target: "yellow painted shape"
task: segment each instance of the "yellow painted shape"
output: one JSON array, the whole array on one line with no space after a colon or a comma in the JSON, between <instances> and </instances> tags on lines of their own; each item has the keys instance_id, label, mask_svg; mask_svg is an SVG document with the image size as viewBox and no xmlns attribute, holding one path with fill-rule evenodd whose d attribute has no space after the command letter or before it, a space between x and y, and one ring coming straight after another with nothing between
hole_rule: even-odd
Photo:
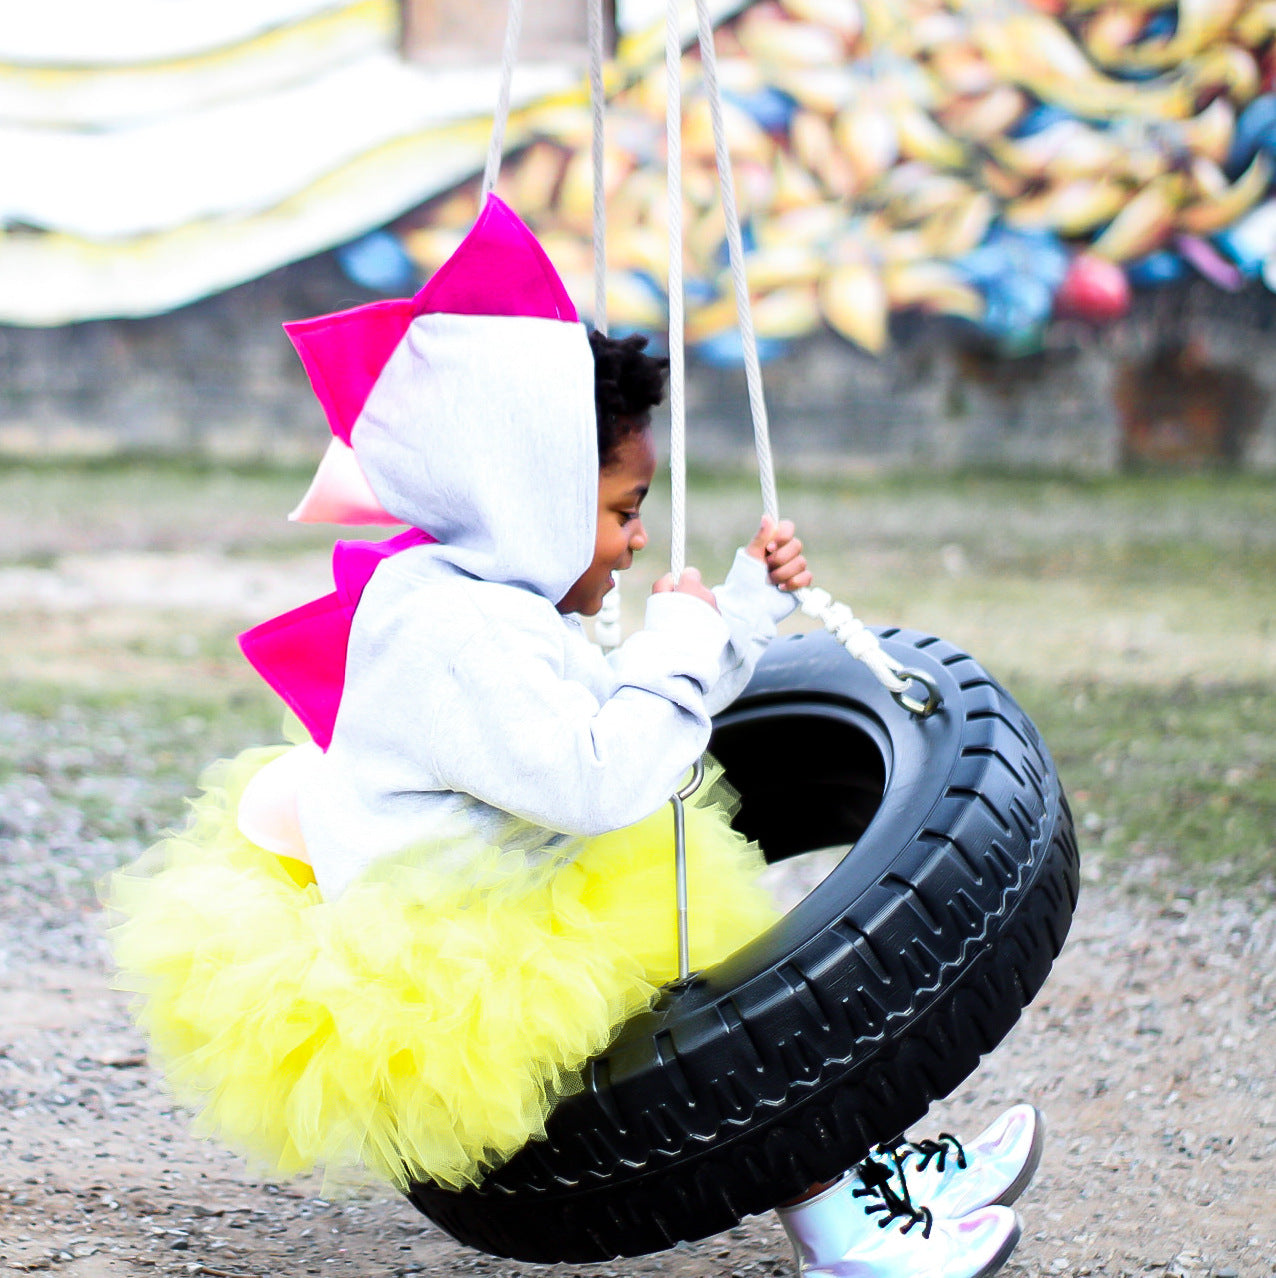
<instances>
[{"instance_id":1,"label":"yellow painted shape","mask_svg":"<svg viewBox=\"0 0 1276 1278\"><path fill-rule=\"evenodd\" d=\"M878 354L885 348L888 336L888 305L886 292L880 274L868 263L851 263L836 268L826 277L819 289L820 304L826 322L843 337L871 353Z\"/></svg>"}]
</instances>

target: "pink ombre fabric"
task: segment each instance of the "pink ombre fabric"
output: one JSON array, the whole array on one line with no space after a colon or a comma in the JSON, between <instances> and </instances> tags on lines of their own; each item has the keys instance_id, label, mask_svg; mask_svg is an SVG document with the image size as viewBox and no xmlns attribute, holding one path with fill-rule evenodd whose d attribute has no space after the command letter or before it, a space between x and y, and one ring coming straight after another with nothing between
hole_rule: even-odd
<instances>
[{"instance_id":1,"label":"pink ombre fabric","mask_svg":"<svg viewBox=\"0 0 1276 1278\"><path fill-rule=\"evenodd\" d=\"M290 521L304 523L329 523L348 526L401 524L399 520L384 509L364 474L352 447L335 436L330 442L309 488L297 506L288 516Z\"/></svg>"},{"instance_id":2,"label":"pink ombre fabric","mask_svg":"<svg viewBox=\"0 0 1276 1278\"><path fill-rule=\"evenodd\" d=\"M292 517L302 521L353 524L399 523L382 506L358 466L358 422L374 387L416 316L435 313L538 318L577 322L577 313L552 263L528 228L501 200L491 195L466 239L413 298L376 302L353 309L285 324L284 329L297 351L335 439L310 488ZM437 540L422 530L411 529L383 542L338 542L332 555L336 591L246 631L239 640L247 660L292 709L321 748L329 746L342 693L351 623L362 592L377 565L389 555Z\"/></svg>"}]
</instances>

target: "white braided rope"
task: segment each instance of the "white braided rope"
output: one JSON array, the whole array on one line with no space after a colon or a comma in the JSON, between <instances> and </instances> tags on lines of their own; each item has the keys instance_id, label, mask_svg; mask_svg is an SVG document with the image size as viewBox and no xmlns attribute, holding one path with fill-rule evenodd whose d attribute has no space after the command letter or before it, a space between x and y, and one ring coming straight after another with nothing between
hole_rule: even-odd
<instances>
[{"instance_id":1,"label":"white braided rope","mask_svg":"<svg viewBox=\"0 0 1276 1278\"><path fill-rule=\"evenodd\" d=\"M707 0L696 0L699 45L713 128L715 153L726 224L730 264L754 435L764 512L774 520L778 519L778 501L765 400L744 257L742 235L719 90L713 30ZM848 606L833 600L827 591L812 587L793 592L804 614L821 622L854 658L863 662L884 687L896 695L906 693L912 680L903 676L904 667L883 650L875 635L852 612Z\"/></svg>"},{"instance_id":2,"label":"white braided rope","mask_svg":"<svg viewBox=\"0 0 1276 1278\"><path fill-rule=\"evenodd\" d=\"M666 57L666 124L668 223L668 331L671 432L670 459L671 489L671 538L670 569L675 582L681 577L686 563L686 502L684 304L682 265L681 101L681 69L680 0L667 0L665 49Z\"/></svg>"},{"instance_id":3,"label":"white braided rope","mask_svg":"<svg viewBox=\"0 0 1276 1278\"><path fill-rule=\"evenodd\" d=\"M499 174L509 113L513 70L516 61L522 22L522 0L508 0L507 18L502 55L500 86L486 160L479 204L480 211L494 188Z\"/></svg>"},{"instance_id":4,"label":"white braided rope","mask_svg":"<svg viewBox=\"0 0 1276 1278\"><path fill-rule=\"evenodd\" d=\"M676 581L686 563L686 459L684 305L682 259L681 104L680 0L668 0L666 15L666 123L669 263L668 283L671 435L671 571ZM766 409L745 265L741 231L717 77L716 54L707 0L696 0L698 33L713 128L715 150L726 223L731 272L741 338L764 510L773 519L778 518L778 501ZM607 332L604 171L605 109L603 82L603 20L601 0L589 0L590 83L593 124L594 327ZM877 639L851 611L820 588L794 592L803 613L819 621L892 692L902 695L910 685L901 665L882 649ZM500 90L484 172L480 208L494 188L499 172L509 111L512 77L521 33L522 0L509 0L501 68ZM613 647L620 641L620 603L617 589L608 593L595 624L595 636L604 647Z\"/></svg>"},{"instance_id":5,"label":"white braided rope","mask_svg":"<svg viewBox=\"0 0 1276 1278\"><path fill-rule=\"evenodd\" d=\"M849 606L833 600L827 591L817 587L810 587L794 592L803 613L819 621L846 649L852 657L864 663L884 687L896 694L906 693L912 681L902 676L903 666L882 649L877 637L853 613Z\"/></svg>"},{"instance_id":6,"label":"white braided rope","mask_svg":"<svg viewBox=\"0 0 1276 1278\"><path fill-rule=\"evenodd\" d=\"M730 267L736 303L737 320L741 336L746 378L764 512L774 520L778 520L778 501L762 377L752 316L740 222L719 89L713 28L707 0L696 0L699 45L713 128L716 161L727 232Z\"/></svg>"},{"instance_id":7,"label":"white braided rope","mask_svg":"<svg viewBox=\"0 0 1276 1278\"><path fill-rule=\"evenodd\" d=\"M605 91L603 79L604 35L603 0L588 0L588 33L592 119L593 233L594 273L594 327L601 335L608 333L606 281L605 194ZM593 632L595 640L606 652L616 648L622 640L620 584L619 580L605 596L599 612L594 619Z\"/></svg>"},{"instance_id":8,"label":"white braided rope","mask_svg":"<svg viewBox=\"0 0 1276 1278\"><path fill-rule=\"evenodd\" d=\"M603 0L588 0L588 34L592 123L593 239L594 273L594 297L593 320L596 331L605 335L608 331L606 288L605 164L605 91L603 78L604 22Z\"/></svg>"}]
</instances>

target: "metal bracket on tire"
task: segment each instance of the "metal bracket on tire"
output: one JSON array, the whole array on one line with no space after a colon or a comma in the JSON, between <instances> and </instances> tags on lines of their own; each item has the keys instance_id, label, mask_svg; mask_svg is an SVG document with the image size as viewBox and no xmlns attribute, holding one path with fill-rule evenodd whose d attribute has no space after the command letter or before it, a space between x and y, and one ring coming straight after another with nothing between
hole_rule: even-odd
<instances>
[{"instance_id":1,"label":"metal bracket on tire","mask_svg":"<svg viewBox=\"0 0 1276 1278\"><path fill-rule=\"evenodd\" d=\"M898 673L901 679L906 680L908 684L920 684L926 691L926 699L922 701L910 695L907 688L899 691L892 691L891 696L901 707L919 718L927 718L942 706L943 700L937 684L929 675L914 669L901 669Z\"/></svg>"},{"instance_id":2,"label":"metal bracket on tire","mask_svg":"<svg viewBox=\"0 0 1276 1278\"><path fill-rule=\"evenodd\" d=\"M782 919L725 961L665 987L655 1007L627 1022L548 1117L545 1133L475 1186L457 1189L414 1181L408 1195L420 1211L465 1244L532 1263L591 1263L652 1252L718 1232L840 1173L876 1143L918 1122L933 1099L950 1093L1005 1036L1041 986L1069 931L1080 881L1075 832L1057 772L1043 742L1012 697L973 658L934 636L893 629L884 635L917 709L892 714L883 683L832 635L812 632L769 647L740 701L716 716L710 749L741 798L734 827L780 861L844 843L855 848ZM905 667L910 648L944 686L943 715L933 682ZM788 803L790 773L807 781L802 803ZM934 701L925 731L912 719ZM785 759L789 772L776 778L776 757Z\"/></svg>"}]
</instances>

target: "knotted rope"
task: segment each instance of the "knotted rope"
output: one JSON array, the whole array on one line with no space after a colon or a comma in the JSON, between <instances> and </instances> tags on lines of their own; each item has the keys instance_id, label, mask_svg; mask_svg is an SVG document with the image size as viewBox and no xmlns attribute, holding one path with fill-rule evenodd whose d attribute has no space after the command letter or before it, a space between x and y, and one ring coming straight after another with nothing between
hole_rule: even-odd
<instances>
[{"instance_id":1,"label":"knotted rope","mask_svg":"<svg viewBox=\"0 0 1276 1278\"><path fill-rule=\"evenodd\" d=\"M772 449L744 255L743 242L718 81L713 29L707 0L696 0L697 31L706 92L709 102L717 170L726 225L730 267L740 335L764 513L777 522L779 513ZM823 624L854 658L864 663L902 706L914 713L925 716L939 707L938 691L930 678L905 667L882 648L877 638L853 613L847 605L834 601L826 590L807 588L793 592L802 612ZM678 0L669 0L666 30L666 53L677 36ZM685 530L685 510L676 506L685 485L674 484L674 526ZM673 346L672 262L676 247L670 230L671 271L670 342ZM908 692L915 683L926 688L926 699L920 702ZM671 448L671 460L685 458L685 440ZM670 191L674 186L674 157L669 155ZM685 432L685 421L674 418L673 430ZM674 366L671 360L671 403Z\"/></svg>"},{"instance_id":2,"label":"knotted rope","mask_svg":"<svg viewBox=\"0 0 1276 1278\"><path fill-rule=\"evenodd\" d=\"M681 0L667 0L665 37L668 246L668 327L670 416L671 538L670 569L676 581L686 567L685 305L683 279L681 139ZM740 222L718 82L715 45L708 0L695 0L698 36L726 226L729 256L764 513L778 522L779 508L769 425L752 314ZM901 706L924 718L941 704L936 684L926 674L906 668L882 648L877 638L849 608L818 587L793 592L803 613L822 623L854 658L864 663ZM594 320L599 332L607 332L604 179L605 109L603 75L603 20L601 0L589 0L588 29L592 118L594 274ZM522 0L509 0L498 100L483 180L482 201L492 191L499 171L522 18ZM601 644L614 647L619 638L619 600L613 589L595 632ZM909 692L915 684L925 689L924 701Z\"/></svg>"}]
</instances>

